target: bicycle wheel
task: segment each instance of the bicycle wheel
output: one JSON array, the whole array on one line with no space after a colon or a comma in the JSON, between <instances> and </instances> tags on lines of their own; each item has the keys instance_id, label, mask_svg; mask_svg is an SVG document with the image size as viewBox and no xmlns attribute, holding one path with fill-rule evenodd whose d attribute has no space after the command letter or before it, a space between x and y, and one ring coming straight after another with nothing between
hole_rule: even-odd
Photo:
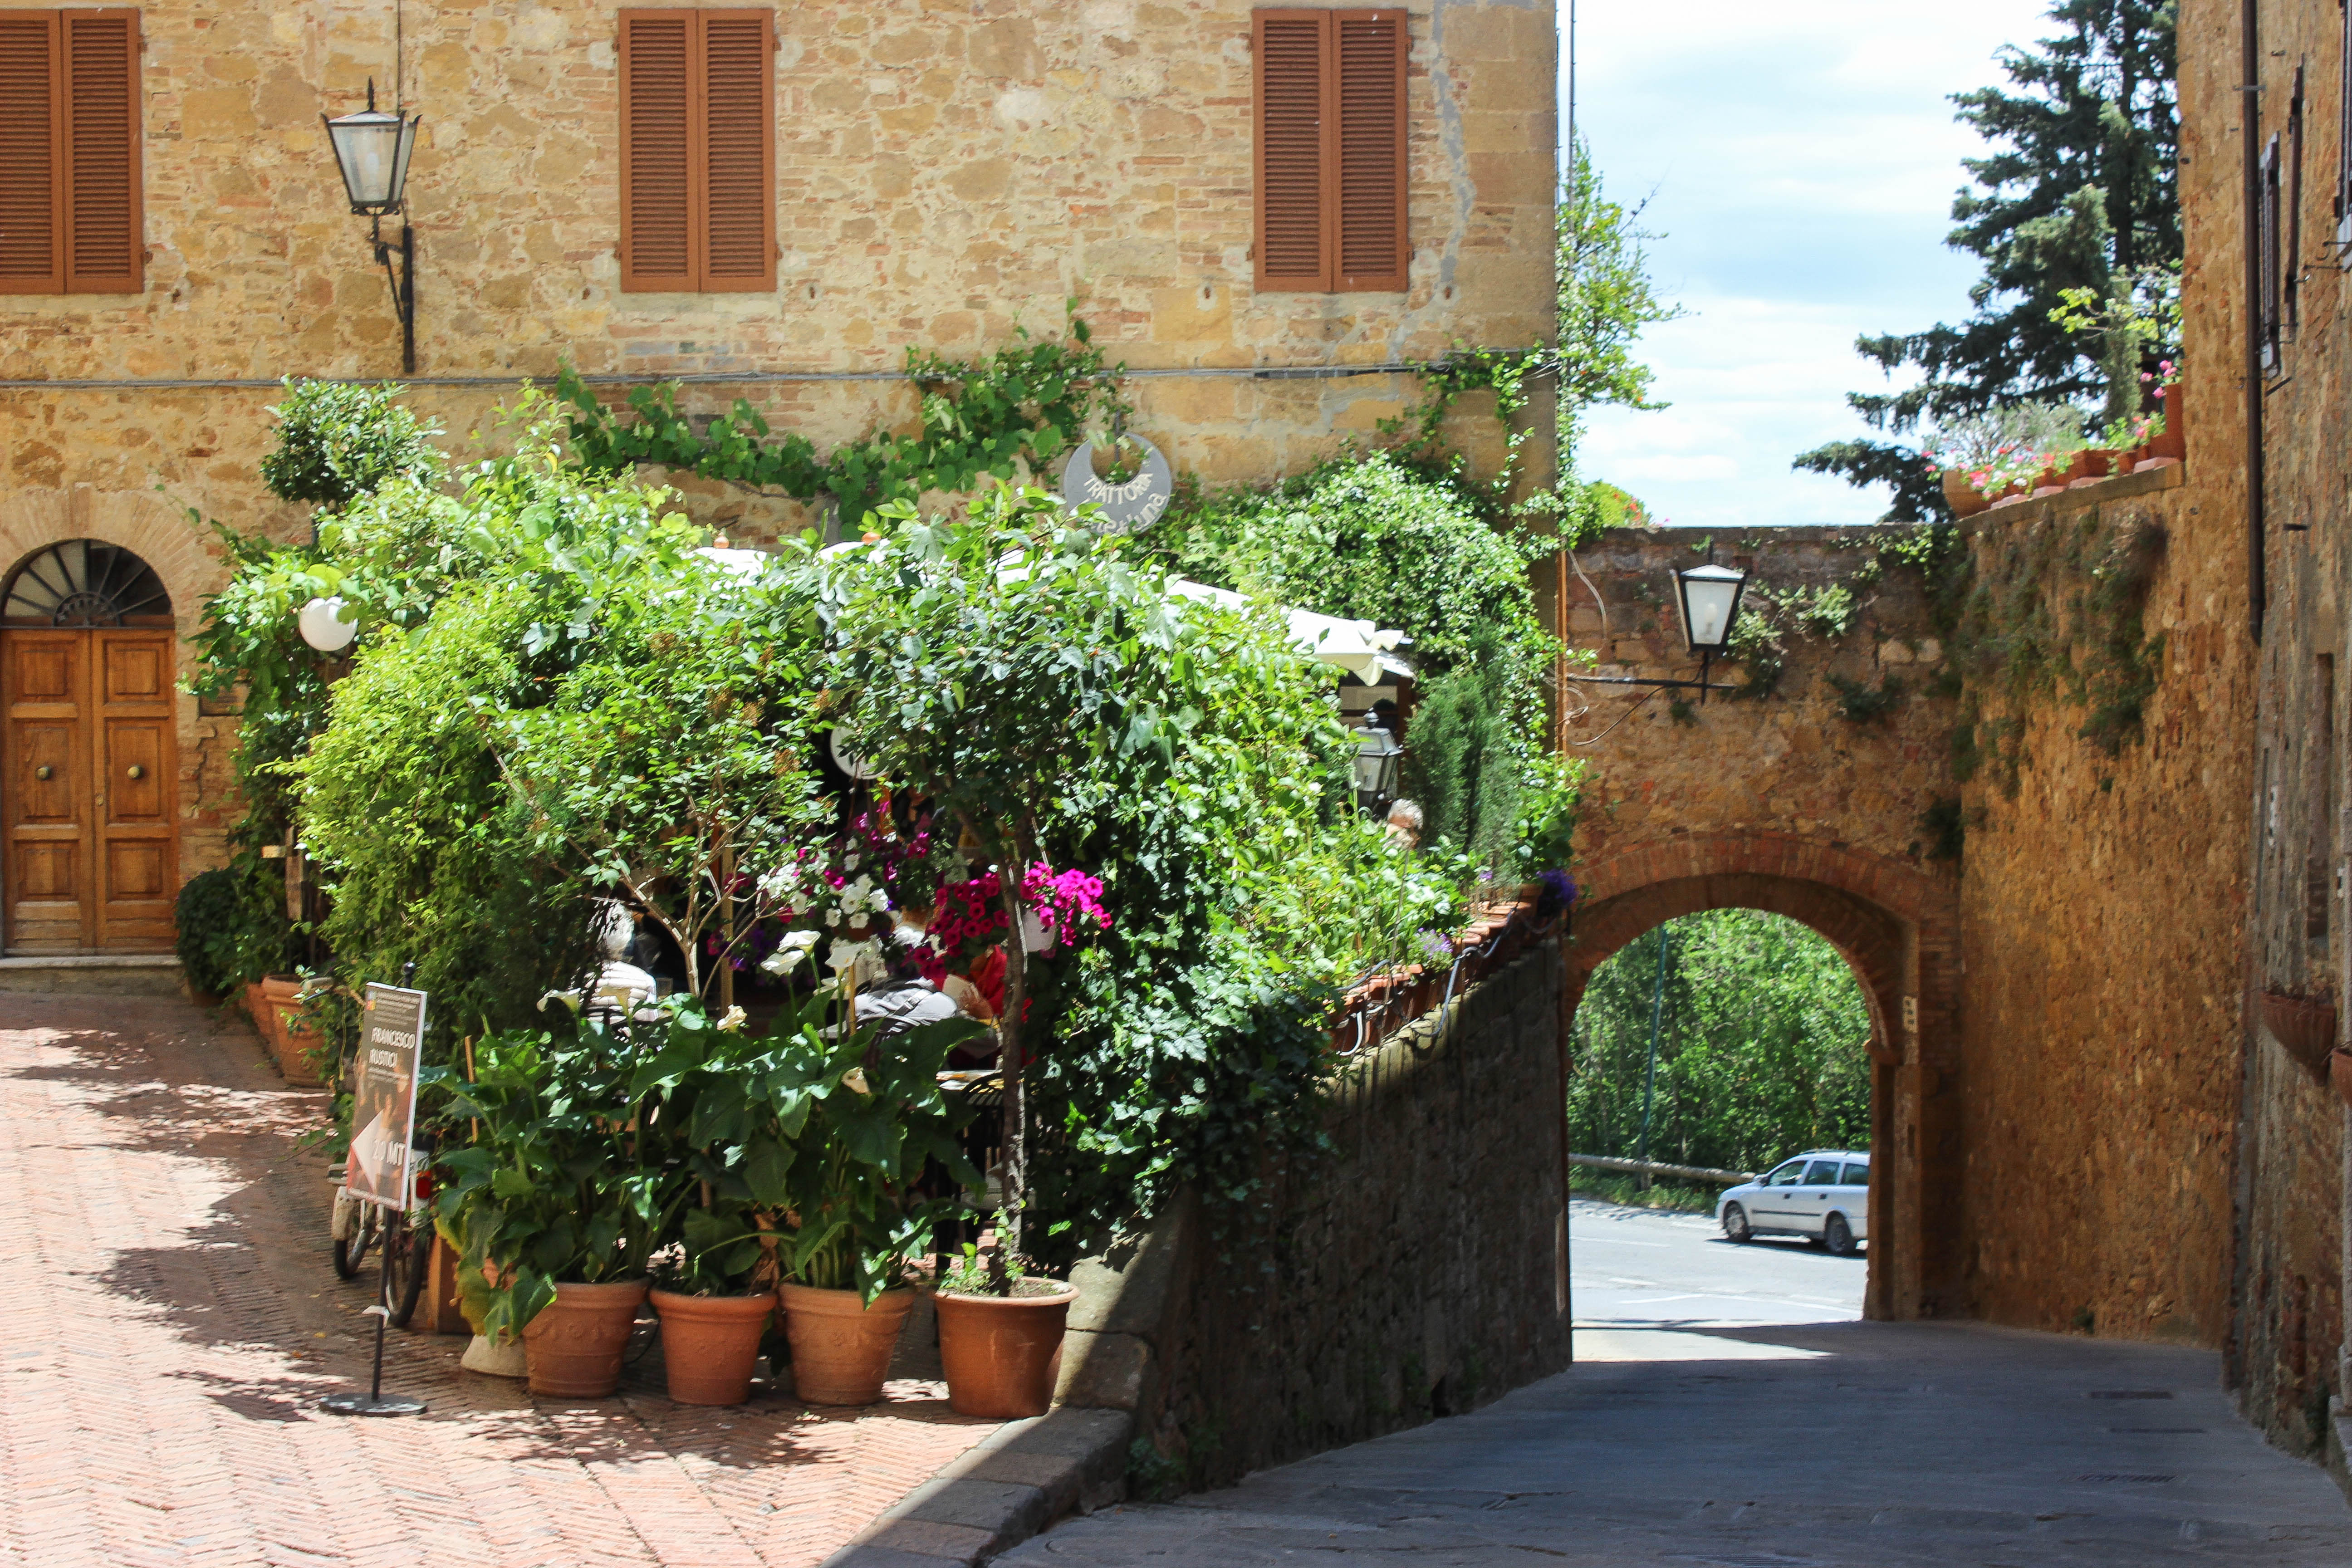
<instances>
[{"instance_id":1,"label":"bicycle wheel","mask_svg":"<svg viewBox=\"0 0 2352 1568\"><path fill-rule=\"evenodd\" d=\"M333 1266L338 1276L345 1279L355 1278L360 1271L367 1253L380 1239L380 1211L374 1204L362 1204L351 1239L337 1239L333 1244Z\"/></svg>"},{"instance_id":2,"label":"bicycle wheel","mask_svg":"<svg viewBox=\"0 0 2352 1568\"><path fill-rule=\"evenodd\" d=\"M383 1237L385 1304L389 1310L389 1326L406 1328L419 1300L431 1253L433 1232L412 1222L410 1215L394 1215Z\"/></svg>"}]
</instances>

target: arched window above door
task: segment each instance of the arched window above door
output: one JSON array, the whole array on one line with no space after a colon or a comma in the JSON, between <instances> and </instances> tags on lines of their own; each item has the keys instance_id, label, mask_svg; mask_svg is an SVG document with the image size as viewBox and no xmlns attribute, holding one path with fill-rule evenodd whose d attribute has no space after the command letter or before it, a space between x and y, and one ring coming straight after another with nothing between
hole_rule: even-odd
<instances>
[{"instance_id":1,"label":"arched window above door","mask_svg":"<svg viewBox=\"0 0 2352 1568\"><path fill-rule=\"evenodd\" d=\"M95 627L102 626L170 626L174 624L169 595L160 578L145 562L129 551L96 539L77 539L50 545L20 562L9 575L0 599L0 624L16 626Z\"/></svg>"}]
</instances>

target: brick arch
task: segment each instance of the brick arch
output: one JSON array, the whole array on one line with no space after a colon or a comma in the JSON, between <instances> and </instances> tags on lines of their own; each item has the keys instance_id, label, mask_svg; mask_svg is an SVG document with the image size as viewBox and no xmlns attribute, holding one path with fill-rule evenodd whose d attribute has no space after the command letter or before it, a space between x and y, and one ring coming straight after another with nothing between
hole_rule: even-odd
<instances>
[{"instance_id":1,"label":"brick arch","mask_svg":"<svg viewBox=\"0 0 2352 1568\"><path fill-rule=\"evenodd\" d=\"M1570 1017L1594 970L1639 935L1675 917L1718 908L1757 908L1798 921L1828 939L1855 969L1872 1023L1874 1181L1867 1314L1877 1319L1935 1316L1958 1308L1957 1240L1962 1153L1958 1111L1957 882L1846 844L1763 833L1680 836L1615 849L1577 868L1581 894L1565 951L1567 1008ZM1562 1031L1563 1084L1570 1042Z\"/></svg>"}]
</instances>

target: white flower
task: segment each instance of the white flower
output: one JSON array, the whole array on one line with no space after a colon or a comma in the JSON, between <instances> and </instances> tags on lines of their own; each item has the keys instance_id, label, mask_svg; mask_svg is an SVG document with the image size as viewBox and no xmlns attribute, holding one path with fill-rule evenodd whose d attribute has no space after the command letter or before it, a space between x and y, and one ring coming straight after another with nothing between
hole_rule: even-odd
<instances>
[{"instance_id":1,"label":"white flower","mask_svg":"<svg viewBox=\"0 0 2352 1568\"><path fill-rule=\"evenodd\" d=\"M726 1014L718 1022L716 1027L723 1032L740 1032L745 1026L748 1018L744 1009L740 1005L730 1006Z\"/></svg>"},{"instance_id":2,"label":"white flower","mask_svg":"<svg viewBox=\"0 0 2352 1568\"><path fill-rule=\"evenodd\" d=\"M797 929L787 932L780 939L779 950L805 954L813 949L820 938L820 933L813 929Z\"/></svg>"},{"instance_id":3,"label":"white flower","mask_svg":"<svg viewBox=\"0 0 2352 1568\"><path fill-rule=\"evenodd\" d=\"M824 917L825 922L828 927L838 927L842 920L842 911L837 909L827 910Z\"/></svg>"},{"instance_id":4,"label":"white flower","mask_svg":"<svg viewBox=\"0 0 2352 1568\"><path fill-rule=\"evenodd\" d=\"M544 1013L550 1001L555 1001L563 1004L569 1010L576 1015L581 1005L581 998L577 993L551 990L542 994L537 1005L537 1010Z\"/></svg>"},{"instance_id":5,"label":"white flower","mask_svg":"<svg viewBox=\"0 0 2352 1568\"><path fill-rule=\"evenodd\" d=\"M839 1081L860 1095L869 1095L873 1092L865 1076L862 1067L851 1068Z\"/></svg>"},{"instance_id":6,"label":"white flower","mask_svg":"<svg viewBox=\"0 0 2352 1568\"><path fill-rule=\"evenodd\" d=\"M850 870L856 870L861 864L862 857L859 853L852 852L845 856L845 867Z\"/></svg>"},{"instance_id":7,"label":"white flower","mask_svg":"<svg viewBox=\"0 0 2352 1568\"><path fill-rule=\"evenodd\" d=\"M781 978L788 976L807 956L805 948L780 947L761 962L760 967L766 973Z\"/></svg>"}]
</instances>

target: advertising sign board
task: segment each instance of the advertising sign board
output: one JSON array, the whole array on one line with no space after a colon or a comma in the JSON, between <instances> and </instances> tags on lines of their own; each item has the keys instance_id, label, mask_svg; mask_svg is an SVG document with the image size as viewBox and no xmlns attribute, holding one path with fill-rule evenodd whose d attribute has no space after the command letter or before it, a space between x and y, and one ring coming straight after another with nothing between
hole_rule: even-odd
<instances>
[{"instance_id":1,"label":"advertising sign board","mask_svg":"<svg viewBox=\"0 0 2352 1568\"><path fill-rule=\"evenodd\" d=\"M345 1174L350 1195L395 1210L406 1210L413 1201L411 1158L426 1001L425 992L370 983L365 993L353 1089L352 1139Z\"/></svg>"}]
</instances>

